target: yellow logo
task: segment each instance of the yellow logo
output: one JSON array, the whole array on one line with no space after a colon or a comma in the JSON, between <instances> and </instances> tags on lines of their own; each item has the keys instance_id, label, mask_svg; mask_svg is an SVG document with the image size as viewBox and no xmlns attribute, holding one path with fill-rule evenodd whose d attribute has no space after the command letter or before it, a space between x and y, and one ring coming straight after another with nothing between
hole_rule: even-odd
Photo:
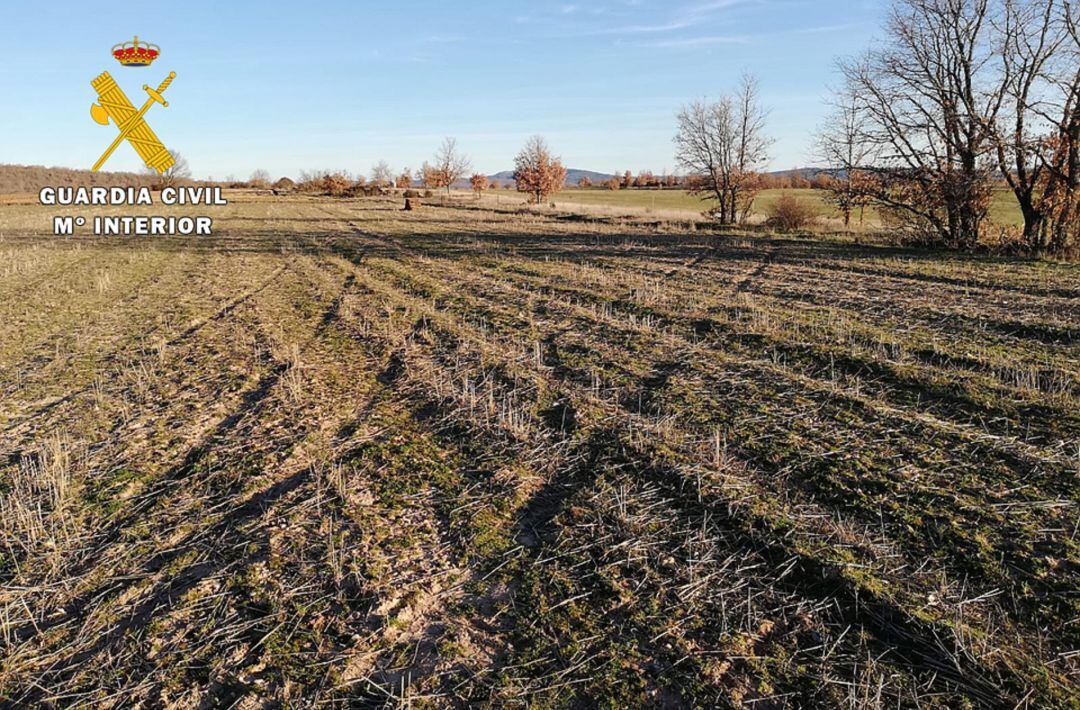
<instances>
[{"instance_id":1,"label":"yellow logo","mask_svg":"<svg viewBox=\"0 0 1080 710\"><path fill-rule=\"evenodd\" d=\"M176 75L172 71L155 90L148 85L143 86L149 97L138 112L107 70L90 82L99 97L99 102L91 105L90 112L93 120L102 125L108 125L110 118L121 132L91 169L97 172L122 141L126 140L136 151L148 167L161 174L174 164L174 159L147 124L144 117L154 103L169 106L162 96ZM113 56L125 66L147 66L159 56L160 50L157 46L139 42L137 35L133 42L116 45L113 49Z\"/></svg>"}]
</instances>

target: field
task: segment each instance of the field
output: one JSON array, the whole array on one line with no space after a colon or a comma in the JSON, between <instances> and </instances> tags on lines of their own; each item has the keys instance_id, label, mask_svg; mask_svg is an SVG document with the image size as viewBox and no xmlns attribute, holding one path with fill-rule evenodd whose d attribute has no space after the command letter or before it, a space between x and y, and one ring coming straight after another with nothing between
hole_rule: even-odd
<instances>
[{"instance_id":1,"label":"field","mask_svg":"<svg viewBox=\"0 0 1080 710\"><path fill-rule=\"evenodd\" d=\"M1077 508L1080 446L1080 268L1074 265L997 259L819 240L692 231L461 204L403 213L397 201L235 194L216 212L214 239L105 239L45 237L52 213L31 203L0 206L0 705L198 706L430 706L1075 707L1080 701L1080 545Z\"/></svg>"},{"instance_id":2,"label":"field","mask_svg":"<svg viewBox=\"0 0 1080 710\"><path fill-rule=\"evenodd\" d=\"M569 188L550 198L558 205L581 205L608 208L615 211L628 211L633 212L684 211L696 214L708 209L710 203L704 202L698 197L679 190L643 190L635 189L614 191L596 187L587 189ZM790 194L814 206L820 216L833 219L840 219L840 213L826 201L822 191L810 189L772 189L762 191L755 201L754 214L767 216L770 208L782 194ZM990 219L994 224L1023 226L1023 219L1015 199L1009 191L999 190L996 194L989 213ZM871 226L878 227L880 219L872 208L867 210L864 217Z\"/></svg>"}]
</instances>

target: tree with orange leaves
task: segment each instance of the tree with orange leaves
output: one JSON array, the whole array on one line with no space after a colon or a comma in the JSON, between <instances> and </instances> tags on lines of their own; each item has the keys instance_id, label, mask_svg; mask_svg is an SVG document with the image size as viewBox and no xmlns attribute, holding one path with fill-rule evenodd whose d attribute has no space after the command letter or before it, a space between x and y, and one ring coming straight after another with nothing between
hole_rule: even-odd
<instances>
[{"instance_id":1,"label":"tree with orange leaves","mask_svg":"<svg viewBox=\"0 0 1080 710\"><path fill-rule=\"evenodd\" d=\"M488 187L489 183L486 176L479 174L473 174L470 179L470 183L471 187L474 192L477 199L481 198L482 194Z\"/></svg>"},{"instance_id":2,"label":"tree with orange leaves","mask_svg":"<svg viewBox=\"0 0 1080 710\"><path fill-rule=\"evenodd\" d=\"M538 205L548 196L563 189L566 178L566 170L562 165L560 159L552 156L546 141L540 136L532 136L515 159L516 168L514 176L518 191L528 193L534 197Z\"/></svg>"},{"instance_id":3,"label":"tree with orange leaves","mask_svg":"<svg viewBox=\"0 0 1080 710\"><path fill-rule=\"evenodd\" d=\"M434 190L449 186L449 182L446 181L445 175L442 171L425 161L421 167L420 176L421 182L426 189L430 190Z\"/></svg>"}]
</instances>

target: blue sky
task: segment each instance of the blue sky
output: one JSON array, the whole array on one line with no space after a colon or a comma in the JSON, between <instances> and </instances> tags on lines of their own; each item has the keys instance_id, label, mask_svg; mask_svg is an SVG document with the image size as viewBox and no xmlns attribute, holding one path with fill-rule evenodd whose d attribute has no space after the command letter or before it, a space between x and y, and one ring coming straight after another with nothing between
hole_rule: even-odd
<instances>
[{"instance_id":1,"label":"blue sky","mask_svg":"<svg viewBox=\"0 0 1080 710\"><path fill-rule=\"evenodd\" d=\"M719 95L735 84L744 68L759 76L774 138L772 168L781 169L809 163L809 138L822 116L836 58L859 52L873 42L885 12L884 0L627 0L343 2L44 2L10 4L0 9L0 87L5 100L0 116L0 162L88 168L114 137L115 129L92 122L90 79L108 69L138 107L145 98L141 85L157 85L171 69L179 75L167 93L169 108L153 107L147 119L164 143L186 155L196 177L245 177L259 167L279 176L322 167L366 174L379 159L414 168L431 156L444 135L455 135L477 169L488 173L511 168L513 156L527 137L540 132L569 167L605 171L673 168L674 111L687 100ZM123 68L109 55L110 46L136 35L162 46L162 57L148 69ZM107 162L106 169L139 169L142 163L126 144Z\"/></svg>"}]
</instances>

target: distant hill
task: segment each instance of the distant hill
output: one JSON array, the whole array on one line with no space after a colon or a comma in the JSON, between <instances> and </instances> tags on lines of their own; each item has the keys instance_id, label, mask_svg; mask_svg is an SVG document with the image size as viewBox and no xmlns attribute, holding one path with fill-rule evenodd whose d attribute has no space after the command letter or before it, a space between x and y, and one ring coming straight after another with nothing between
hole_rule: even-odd
<instances>
[{"instance_id":1,"label":"distant hill","mask_svg":"<svg viewBox=\"0 0 1080 710\"><path fill-rule=\"evenodd\" d=\"M578 169L567 169L566 185L577 185L582 177L587 177L595 184L599 184L613 177L612 175L593 171ZM513 182L513 171L507 170L488 176L490 180L496 180L502 183Z\"/></svg>"},{"instance_id":2,"label":"distant hill","mask_svg":"<svg viewBox=\"0 0 1080 710\"><path fill-rule=\"evenodd\" d=\"M610 174L580 169L567 169L566 186L576 186L582 177L587 177L595 185L599 185L615 176ZM819 173L835 173L836 171L825 168L815 167L770 171L769 175L784 177L789 177L798 172L808 179L811 179ZM496 180L504 184L513 181L513 171L507 170L488 176L489 180ZM467 186L467 181L461 181L462 186Z\"/></svg>"},{"instance_id":3,"label":"distant hill","mask_svg":"<svg viewBox=\"0 0 1080 710\"><path fill-rule=\"evenodd\" d=\"M837 174L838 171L834 169L817 167L804 167L785 170L769 171L767 175L782 177L790 177L798 173L808 179L812 179L821 173L833 174Z\"/></svg>"},{"instance_id":4,"label":"distant hill","mask_svg":"<svg viewBox=\"0 0 1080 710\"><path fill-rule=\"evenodd\" d=\"M88 170L78 170L56 167L11 165L0 165L0 193L12 194L19 193L34 193L47 186L112 186L135 187L152 185L154 181L153 177L145 174L114 172L92 172Z\"/></svg>"},{"instance_id":5,"label":"distant hill","mask_svg":"<svg viewBox=\"0 0 1080 710\"><path fill-rule=\"evenodd\" d=\"M89 170L72 168L0 164L0 194L12 194L35 193L44 187L152 187L160 181L156 175L145 172L115 172L107 171L93 172ZM207 181L184 178L178 181L179 184L215 184Z\"/></svg>"}]
</instances>

